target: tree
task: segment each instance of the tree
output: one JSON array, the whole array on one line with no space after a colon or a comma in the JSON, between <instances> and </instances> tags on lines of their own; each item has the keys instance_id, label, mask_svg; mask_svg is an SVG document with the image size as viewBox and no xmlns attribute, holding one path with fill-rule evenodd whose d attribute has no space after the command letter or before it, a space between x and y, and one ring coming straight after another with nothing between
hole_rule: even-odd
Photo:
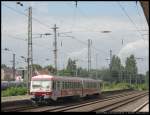
<instances>
[{"instance_id":1,"label":"tree","mask_svg":"<svg viewBox=\"0 0 150 115\"><path fill-rule=\"evenodd\" d=\"M6 68L7 66L5 64L1 64L1 68Z\"/></svg>"},{"instance_id":2,"label":"tree","mask_svg":"<svg viewBox=\"0 0 150 115\"><path fill-rule=\"evenodd\" d=\"M69 58L68 61L67 68L66 68L70 73L71 76L75 76L75 73L77 68L76 64L76 60L71 60L71 58Z\"/></svg>"},{"instance_id":3,"label":"tree","mask_svg":"<svg viewBox=\"0 0 150 115\"><path fill-rule=\"evenodd\" d=\"M138 72L136 62L134 55L129 56L131 57L127 57L126 62L125 69L126 73L126 77L128 80L129 81L131 82L129 83L133 83L137 82L137 74Z\"/></svg>"},{"instance_id":4,"label":"tree","mask_svg":"<svg viewBox=\"0 0 150 115\"><path fill-rule=\"evenodd\" d=\"M33 64L32 66L33 70L41 70L42 68L42 66L38 64Z\"/></svg>"},{"instance_id":5,"label":"tree","mask_svg":"<svg viewBox=\"0 0 150 115\"><path fill-rule=\"evenodd\" d=\"M149 69L146 73L146 78L145 78L147 86L149 86Z\"/></svg>"},{"instance_id":6,"label":"tree","mask_svg":"<svg viewBox=\"0 0 150 115\"><path fill-rule=\"evenodd\" d=\"M55 68L51 65L47 65L49 66L44 67L44 69L48 69L49 72L53 74L56 72Z\"/></svg>"},{"instance_id":7,"label":"tree","mask_svg":"<svg viewBox=\"0 0 150 115\"><path fill-rule=\"evenodd\" d=\"M81 77L88 77L88 71L87 70L80 67L77 69L78 76Z\"/></svg>"},{"instance_id":8,"label":"tree","mask_svg":"<svg viewBox=\"0 0 150 115\"><path fill-rule=\"evenodd\" d=\"M110 75L110 69L108 68L102 68L102 69L98 71L98 78L103 79L101 80L112 82L113 80L111 76Z\"/></svg>"},{"instance_id":9,"label":"tree","mask_svg":"<svg viewBox=\"0 0 150 115\"><path fill-rule=\"evenodd\" d=\"M114 78L113 79L113 81L119 82L120 80L121 66L122 68L120 58L117 56L113 55L110 65L110 77Z\"/></svg>"}]
</instances>

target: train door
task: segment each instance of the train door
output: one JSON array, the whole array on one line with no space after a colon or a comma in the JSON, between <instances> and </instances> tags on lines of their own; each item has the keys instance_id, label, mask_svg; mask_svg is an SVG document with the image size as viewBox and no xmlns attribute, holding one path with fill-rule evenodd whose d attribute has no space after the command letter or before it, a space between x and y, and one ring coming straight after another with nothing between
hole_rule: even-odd
<instances>
[{"instance_id":1,"label":"train door","mask_svg":"<svg viewBox=\"0 0 150 115\"><path fill-rule=\"evenodd\" d=\"M57 100L57 98L61 96L60 83L60 81L54 80L53 83L53 97L52 95L53 100Z\"/></svg>"}]
</instances>

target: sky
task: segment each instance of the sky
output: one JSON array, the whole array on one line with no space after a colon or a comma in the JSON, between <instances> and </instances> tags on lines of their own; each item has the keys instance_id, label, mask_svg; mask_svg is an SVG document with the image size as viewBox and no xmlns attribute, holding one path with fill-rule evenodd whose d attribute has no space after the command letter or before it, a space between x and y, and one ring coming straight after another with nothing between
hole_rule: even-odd
<instances>
[{"instance_id":1,"label":"sky","mask_svg":"<svg viewBox=\"0 0 150 115\"><path fill-rule=\"evenodd\" d=\"M137 60L137 62L139 73L145 73L148 69L148 52L149 48L148 35L147 36L149 29L143 11L139 3L133 2L119 2L111 1L103 2L97 1L93 2L88 1L78 2L76 7L74 1L48 2L24 2L20 2L24 5L22 6L17 5L16 2L2 2L2 8L1 12L2 18L1 28L2 32L2 40L1 38L2 49L9 48L11 52L1 50L2 56L2 63L3 63L11 67L12 65L12 53L16 53L16 67L24 67L28 64L19 56L27 57L27 53L28 21L28 7L32 5L32 16L33 18L32 23L33 45L33 63L39 64L43 66L50 65L48 64L54 65L54 54L53 52L54 48L53 44L54 40L54 35L53 28L55 23L58 28L56 33L63 33L57 36L58 48L58 69L62 69L66 66L68 58L77 59L77 65L86 69L88 65L87 60L87 47L88 39L92 40L92 54L91 58L92 62L92 69L96 68L96 54L97 56L97 69L105 68L109 66L109 57L109 52L111 48L113 54L119 56L123 65L125 64L126 57L127 57L133 54L138 58L143 58L143 60ZM40 35L45 33L50 33L53 35L40 37L39 33ZM104 33L101 31L110 31L110 33ZM66 36L73 36L71 37L64 37ZM48 58L50 60L45 60Z\"/></svg>"}]
</instances>

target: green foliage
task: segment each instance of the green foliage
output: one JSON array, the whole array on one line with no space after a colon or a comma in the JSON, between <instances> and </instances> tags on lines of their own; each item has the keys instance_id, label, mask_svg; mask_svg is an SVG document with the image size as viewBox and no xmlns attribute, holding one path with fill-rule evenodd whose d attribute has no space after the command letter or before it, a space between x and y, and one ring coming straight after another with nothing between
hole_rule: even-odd
<instances>
[{"instance_id":1,"label":"green foliage","mask_svg":"<svg viewBox=\"0 0 150 115\"><path fill-rule=\"evenodd\" d=\"M144 83L142 84L133 84L130 86L134 89L139 90L148 90L148 86Z\"/></svg>"},{"instance_id":2,"label":"green foliage","mask_svg":"<svg viewBox=\"0 0 150 115\"><path fill-rule=\"evenodd\" d=\"M102 69L97 72L98 74L98 78L104 81L112 81L113 80L111 76L110 78L110 70L106 68L104 68Z\"/></svg>"},{"instance_id":3,"label":"green foliage","mask_svg":"<svg viewBox=\"0 0 150 115\"><path fill-rule=\"evenodd\" d=\"M1 68L4 69L4 68L8 68L5 64L1 64Z\"/></svg>"},{"instance_id":4,"label":"green foliage","mask_svg":"<svg viewBox=\"0 0 150 115\"><path fill-rule=\"evenodd\" d=\"M113 82L113 83L108 82L104 82L104 86L103 91L107 91L116 90L126 89L130 89L131 88L129 84L125 83L117 83Z\"/></svg>"},{"instance_id":5,"label":"green foliage","mask_svg":"<svg viewBox=\"0 0 150 115\"><path fill-rule=\"evenodd\" d=\"M80 68L77 69L77 75L80 77L87 77L88 75L88 71L87 70L80 67Z\"/></svg>"},{"instance_id":6,"label":"green foliage","mask_svg":"<svg viewBox=\"0 0 150 115\"><path fill-rule=\"evenodd\" d=\"M104 86L103 84L104 88L103 86L103 91L108 91L115 90L128 89L141 90L148 90L148 86L144 83L145 84L134 84L130 85L129 83L117 83L113 82L113 83L108 82L104 82Z\"/></svg>"},{"instance_id":7,"label":"green foliage","mask_svg":"<svg viewBox=\"0 0 150 115\"><path fill-rule=\"evenodd\" d=\"M41 70L42 68L42 66L38 64L34 64L32 66L34 71L35 70Z\"/></svg>"},{"instance_id":8,"label":"green foliage","mask_svg":"<svg viewBox=\"0 0 150 115\"><path fill-rule=\"evenodd\" d=\"M44 69L49 69L47 70L51 73L55 73L56 70L55 69L52 65L47 65L49 66L44 67Z\"/></svg>"},{"instance_id":9,"label":"green foliage","mask_svg":"<svg viewBox=\"0 0 150 115\"><path fill-rule=\"evenodd\" d=\"M116 81L118 82L119 80L121 67L122 67L120 59L118 56L113 55L112 60L110 64L110 73L111 71L110 76L111 77L113 78L113 82Z\"/></svg>"},{"instance_id":10,"label":"green foliage","mask_svg":"<svg viewBox=\"0 0 150 115\"><path fill-rule=\"evenodd\" d=\"M76 64L76 60L73 60L69 58L68 61L67 68L66 68L69 72L71 76L75 76L75 73L77 68Z\"/></svg>"},{"instance_id":11,"label":"green foliage","mask_svg":"<svg viewBox=\"0 0 150 115\"><path fill-rule=\"evenodd\" d=\"M145 78L147 86L149 86L149 71L147 71L146 74L146 78Z\"/></svg>"},{"instance_id":12,"label":"green foliage","mask_svg":"<svg viewBox=\"0 0 150 115\"><path fill-rule=\"evenodd\" d=\"M135 59L134 55L132 55L126 59L126 64L125 69L126 73L126 77L129 81L129 78L130 76L132 81L130 82L135 83L135 78L138 72L136 63L136 59Z\"/></svg>"},{"instance_id":13,"label":"green foliage","mask_svg":"<svg viewBox=\"0 0 150 115\"><path fill-rule=\"evenodd\" d=\"M71 76L71 72L69 70L65 69L63 70L58 71L58 75L61 76Z\"/></svg>"},{"instance_id":14,"label":"green foliage","mask_svg":"<svg viewBox=\"0 0 150 115\"><path fill-rule=\"evenodd\" d=\"M27 88L25 87L9 87L11 88L7 88L7 89L2 91L2 95L3 97L7 96L11 96L24 95L27 93Z\"/></svg>"}]
</instances>

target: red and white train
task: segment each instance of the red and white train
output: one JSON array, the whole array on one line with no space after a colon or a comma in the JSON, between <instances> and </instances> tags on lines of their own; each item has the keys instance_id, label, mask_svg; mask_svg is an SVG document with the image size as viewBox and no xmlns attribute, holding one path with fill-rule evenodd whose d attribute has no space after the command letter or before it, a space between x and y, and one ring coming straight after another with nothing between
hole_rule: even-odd
<instances>
[{"instance_id":1,"label":"red and white train","mask_svg":"<svg viewBox=\"0 0 150 115\"><path fill-rule=\"evenodd\" d=\"M32 100L36 102L47 101L51 100L55 101L60 98L67 97L75 97L75 96L79 97L83 97L96 94L99 95L101 94L102 81L100 80L96 80L87 78L71 77L61 77L57 76L43 75L40 75L32 77L31 81L30 90L30 94L33 95L32 98Z\"/></svg>"}]
</instances>

